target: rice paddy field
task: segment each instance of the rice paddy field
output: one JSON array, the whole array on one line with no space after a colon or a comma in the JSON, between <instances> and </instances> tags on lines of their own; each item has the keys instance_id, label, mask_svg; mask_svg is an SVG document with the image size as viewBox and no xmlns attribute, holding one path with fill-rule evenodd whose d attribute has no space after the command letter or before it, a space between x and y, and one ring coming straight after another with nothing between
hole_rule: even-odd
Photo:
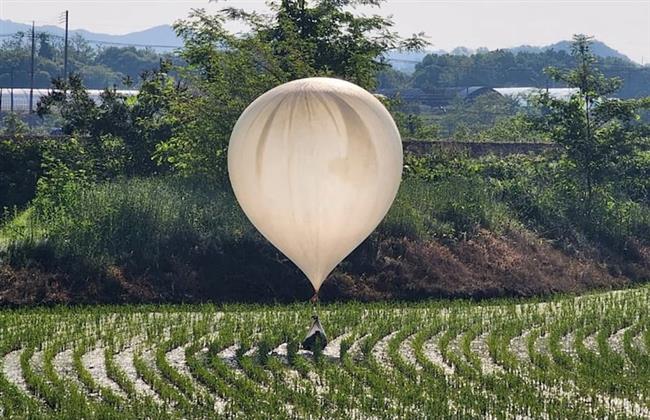
<instances>
[{"instance_id":1,"label":"rice paddy field","mask_svg":"<svg viewBox=\"0 0 650 420\"><path fill-rule=\"evenodd\" d=\"M287 418L356 418L365 419L470 418L513 419L650 418L650 287L541 301L435 301L424 303L322 305L318 312L331 341L323 351L314 353L298 349L307 328L312 310L310 306L135 306L0 310L0 418L136 418L140 419Z\"/></svg>"}]
</instances>

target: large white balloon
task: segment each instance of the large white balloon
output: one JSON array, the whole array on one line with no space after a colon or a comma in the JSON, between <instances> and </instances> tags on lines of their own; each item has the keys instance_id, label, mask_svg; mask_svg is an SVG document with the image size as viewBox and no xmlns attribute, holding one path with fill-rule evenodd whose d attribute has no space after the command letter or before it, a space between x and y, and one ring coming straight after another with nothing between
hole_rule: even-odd
<instances>
[{"instance_id":1,"label":"large white balloon","mask_svg":"<svg viewBox=\"0 0 650 420\"><path fill-rule=\"evenodd\" d=\"M367 237L384 217L396 195L400 183L403 161L402 146L398 129L386 108L370 93L358 86L342 80L327 78L307 78L280 85L257 98L240 116L231 135L228 156L228 170L234 193L246 215L260 232L303 271L317 291L332 269Z\"/></svg>"}]
</instances>

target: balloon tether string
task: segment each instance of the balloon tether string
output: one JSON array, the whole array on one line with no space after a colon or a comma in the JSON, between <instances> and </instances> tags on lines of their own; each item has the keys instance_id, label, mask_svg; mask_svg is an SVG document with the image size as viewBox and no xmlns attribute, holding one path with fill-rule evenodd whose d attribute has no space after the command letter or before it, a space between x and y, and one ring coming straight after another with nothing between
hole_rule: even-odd
<instances>
[{"instance_id":1,"label":"balloon tether string","mask_svg":"<svg viewBox=\"0 0 650 420\"><path fill-rule=\"evenodd\" d=\"M316 316L318 316L318 310L320 306L318 291L316 291L312 298L310 300L312 304L313 315Z\"/></svg>"}]
</instances>

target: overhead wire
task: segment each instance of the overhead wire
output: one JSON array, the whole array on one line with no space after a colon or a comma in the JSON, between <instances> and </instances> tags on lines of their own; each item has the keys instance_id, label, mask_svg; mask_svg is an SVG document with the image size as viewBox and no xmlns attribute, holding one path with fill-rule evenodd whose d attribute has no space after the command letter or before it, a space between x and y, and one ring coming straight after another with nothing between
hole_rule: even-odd
<instances>
[{"instance_id":1,"label":"overhead wire","mask_svg":"<svg viewBox=\"0 0 650 420\"><path fill-rule=\"evenodd\" d=\"M130 46L144 48L167 48L171 49L180 48L180 45L149 44L133 43L114 41L99 40L93 39L84 38L85 41L92 44L107 45ZM37 33L42 34L46 34L52 37L52 38L63 39L65 36L45 31L37 31ZM22 33L22 30L17 32L0 34L0 37L13 37L18 35Z\"/></svg>"}]
</instances>

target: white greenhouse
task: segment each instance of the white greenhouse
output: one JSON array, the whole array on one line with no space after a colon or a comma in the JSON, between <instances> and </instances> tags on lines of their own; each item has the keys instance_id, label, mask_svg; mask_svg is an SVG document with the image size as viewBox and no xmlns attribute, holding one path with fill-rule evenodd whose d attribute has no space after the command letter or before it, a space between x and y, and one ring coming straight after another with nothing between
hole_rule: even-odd
<instances>
[{"instance_id":1,"label":"white greenhouse","mask_svg":"<svg viewBox=\"0 0 650 420\"><path fill-rule=\"evenodd\" d=\"M561 100L569 100L574 93L578 92L578 88L550 88L548 89L532 87L500 87L502 88L492 88L502 96L511 98L517 100L520 105L528 105L528 100L531 96L538 95L547 91L550 97Z\"/></svg>"},{"instance_id":2,"label":"white greenhouse","mask_svg":"<svg viewBox=\"0 0 650 420\"><path fill-rule=\"evenodd\" d=\"M29 113L30 93L30 88L0 88L0 111L5 112L13 111L19 113ZM40 98L47 95L52 89L33 89L33 97L32 110L35 111ZM100 96L104 90L100 90L87 90L88 93L95 102L99 103L100 99ZM132 96L137 95L138 90L117 90L117 92L126 96Z\"/></svg>"}]
</instances>

